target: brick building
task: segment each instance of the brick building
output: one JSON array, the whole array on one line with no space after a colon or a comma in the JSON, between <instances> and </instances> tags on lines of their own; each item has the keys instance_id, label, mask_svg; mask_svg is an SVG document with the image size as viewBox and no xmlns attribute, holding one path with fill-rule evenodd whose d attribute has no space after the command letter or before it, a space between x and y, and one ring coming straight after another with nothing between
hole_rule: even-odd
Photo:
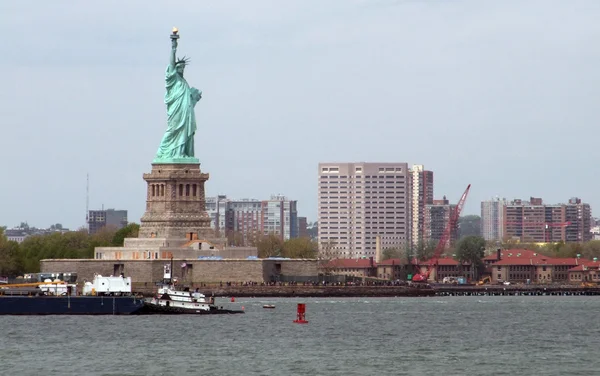
<instances>
[{"instance_id":1,"label":"brick building","mask_svg":"<svg viewBox=\"0 0 600 376\"><path fill-rule=\"evenodd\" d=\"M505 205L503 212L503 234L505 238L516 239L522 242L536 243L547 242L584 242L592 239L591 228L591 210L589 204L582 203L579 198L571 198L567 204L548 205L544 204L541 198L531 197L529 201L515 200Z\"/></svg>"}]
</instances>

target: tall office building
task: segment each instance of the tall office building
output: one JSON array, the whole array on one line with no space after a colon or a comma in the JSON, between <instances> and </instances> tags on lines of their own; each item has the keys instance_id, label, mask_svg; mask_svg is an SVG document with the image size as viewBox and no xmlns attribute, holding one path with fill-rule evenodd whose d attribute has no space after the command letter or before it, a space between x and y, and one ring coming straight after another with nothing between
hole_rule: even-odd
<instances>
[{"instance_id":1,"label":"tall office building","mask_svg":"<svg viewBox=\"0 0 600 376\"><path fill-rule=\"evenodd\" d=\"M414 165L409 171L409 187L411 243L416 246L420 243L424 243L426 239L426 229L425 218L426 206L433 204L434 187L433 182L433 172L424 169L424 165Z\"/></svg>"},{"instance_id":2,"label":"tall office building","mask_svg":"<svg viewBox=\"0 0 600 376\"><path fill-rule=\"evenodd\" d=\"M344 258L351 258L375 256L376 236L380 237L382 249L402 246L409 238L409 179L407 163L319 163L318 170L318 241L321 249L330 248L333 255Z\"/></svg>"},{"instance_id":3,"label":"tall office building","mask_svg":"<svg viewBox=\"0 0 600 376\"><path fill-rule=\"evenodd\" d=\"M504 229L503 225L504 217L504 208L507 203L506 199L501 199L498 197L493 198L495 199L481 202L481 233L483 238L487 241L502 241L504 237Z\"/></svg>"},{"instance_id":4,"label":"tall office building","mask_svg":"<svg viewBox=\"0 0 600 376\"><path fill-rule=\"evenodd\" d=\"M97 232L101 229L108 226L113 228L120 229L128 225L127 214L127 210L105 209L107 210L90 210L88 213L88 230L89 234L93 234Z\"/></svg>"}]
</instances>

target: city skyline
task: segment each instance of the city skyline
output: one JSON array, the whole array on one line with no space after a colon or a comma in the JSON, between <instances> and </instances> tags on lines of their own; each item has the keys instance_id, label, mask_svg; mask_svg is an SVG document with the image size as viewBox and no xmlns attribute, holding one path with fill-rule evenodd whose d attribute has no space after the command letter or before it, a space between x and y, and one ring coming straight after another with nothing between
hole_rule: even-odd
<instances>
[{"instance_id":1,"label":"city skyline","mask_svg":"<svg viewBox=\"0 0 600 376\"><path fill-rule=\"evenodd\" d=\"M595 191L594 163L600 156L591 136L600 117L595 110L600 74L595 67L600 57L598 18L600 3L585 0L576 4L544 1L479 3L471 1L441 2L289 2L284 5L271 1L175 6L134 2L74 3L63 10L42 2L34 7L19 3L4 4L0 16L4 54L0 58L4 70L10 72L0 106L5 140L11 140L0 151L6 169L0 189L0 223L10 227L24 221L42 228L56 222L73 229L86 225L86 173L90 175L90 208L126 208L131 222L138 222L144 211L145 184L142 178L158 148L157 139L165 129L164 82L159 78L166 66L165 34L175 25L185 37L182 46L195 68L188 74L204 93L196 111L198 120L197 153L204 169L212 175L206 186L207 196L264 197L280 192L298 201L298 213L313 222L317 217L316 167L320 161L404 162L423 165L435 173L437 198L445 195L454 204L467 184L473 184L463 214L479 214L480 202L498 194L509 199L539 195L553 204L575 195L596 208L600 203ZM566 129L585 154L561 152ZM88 22L89 13L103 19L101 23ZM42 98L31 103L32 89Z\"/></svg>"}]
</instances>

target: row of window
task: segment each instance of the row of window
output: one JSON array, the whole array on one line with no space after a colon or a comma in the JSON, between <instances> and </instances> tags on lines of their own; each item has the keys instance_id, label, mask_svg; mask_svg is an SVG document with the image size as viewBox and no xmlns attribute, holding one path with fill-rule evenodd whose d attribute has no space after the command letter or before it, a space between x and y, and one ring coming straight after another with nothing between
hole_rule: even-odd
<instances>
[{"instance_id":1,"label":"row of window","mask_svg":"<svg viewBox=\"0 0 600 376\"><path fill-rule=\"evenodd\" d=\"M187 196L196 196L199 194L199 190L197 184L179 184L178 188L178 192L180 197ZM153 197L158 196L165 196L165 184L150 184L151 194Z\"/></svg>"}]
</instances>

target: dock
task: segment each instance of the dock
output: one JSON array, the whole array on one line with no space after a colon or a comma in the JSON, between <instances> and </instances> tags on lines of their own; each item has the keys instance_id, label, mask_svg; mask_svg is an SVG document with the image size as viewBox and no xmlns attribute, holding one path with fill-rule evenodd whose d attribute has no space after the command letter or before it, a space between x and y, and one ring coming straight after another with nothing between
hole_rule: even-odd
<instances>
[{"instance_id":1,"label":"dock","mask_svg":"<svg viewBox=\"0 0 600 376\"><path fill-rule=\"evenodd\" d=\"M442 286L438 285L433 287L436 296L529 296L547 296L551 295L560 296L591 296L600 295L600 287L585 287L574 285L562 285L558 286L542 285L489 285L479 286L469 285L465 286L457 285Z\"/></svg>"}]
</instances>

